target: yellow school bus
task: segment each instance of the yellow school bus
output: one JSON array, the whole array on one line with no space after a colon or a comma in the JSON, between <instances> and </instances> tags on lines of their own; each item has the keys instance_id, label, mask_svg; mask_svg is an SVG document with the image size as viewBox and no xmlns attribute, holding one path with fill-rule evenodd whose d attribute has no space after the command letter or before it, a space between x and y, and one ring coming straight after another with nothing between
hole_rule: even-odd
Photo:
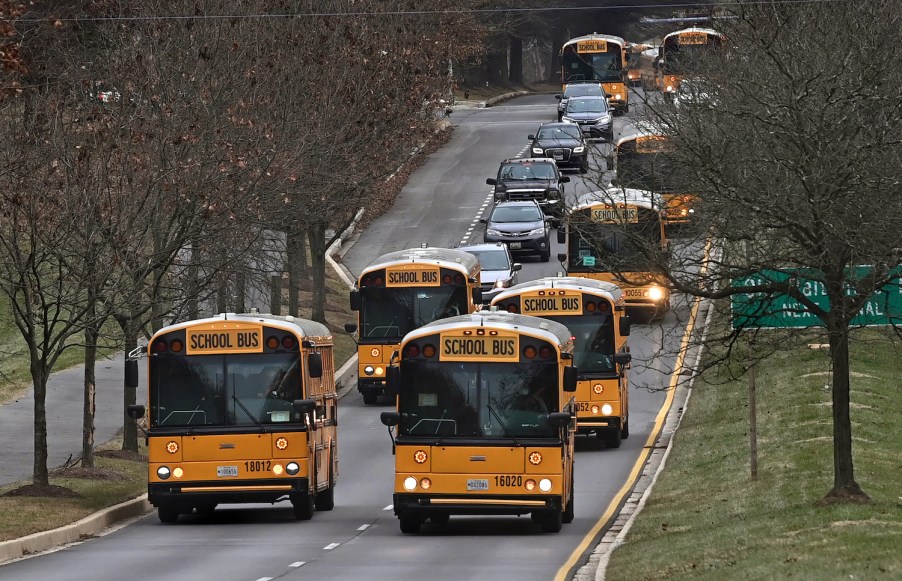
<instances>
[{"instance_id":1,"label":"yellow school bus","mask_svg":"<svg viewBox=\"0 0 902 581\"><path fill-rule=\"evenodd\" d=\"M626 313L620 288L612 283L580 277L549 277L516 285L503 291L494 298L491 304L501 310L549 319L563 324L569 329L574 341L574 364L579 371L574 406L577 422L577 433L593 433L610 448L619 448L622 439L629 436L629 410L628 369L631 359L628 343L630 320Z\"/></svg>"},{"instance_id":2,"label":"yellow school bus","mask_svg":"<svg viewBox=\"0 0 902 581\"><path fill-rule=\"evenodd\" d=\"M358 331L358 388L365 404L375 404L378 396L385 393L385 375L390 359L405 334L427 323L446 317L473 312L481 307L480 264L474 255L460 250L440 248L415 248L390 253L380 256L364 269L350 295L350 308L358 313L358 324L345 325L346 332Z\"/></svg>"},{"instance_id":3,"label":"yellow school bus","mask_svg":"<svg viewBox=\"0 0 902 581\"><path fill-rule=\"evenodd\" d=\"M333 339L327 327L312 321L285 316L233 313L167 326L153 335L146 347L129 354L133 358L148 356L148 406L129 406L128 414L137 420L147 413L148 499L157 508L160 521L174 523L182 513L211 513L219 503L269 503L288 498L298 520L308 520L315 510L331 510L334 505L334 488L338 474L337 407L333 358Z\"/></svg>"},{"instance_id":4,"label":"yellow school bus","mask_svg":"<svg viewBox=\"0 0 902 581\"><path fill-rule=\"evenodd\" d=\"M621 37L599 34L592 34L574 38L564 43L560 52L562 70L561 81L563 85L576 82L601 82L611 107L618 113L625 113L629 111L628 79L627 74L628 69L627 42Z\"/></svg>"},{"instance_id":5,"label":"yellow school bus","mask_svg":"<svg viewBox=\"0 0 902 581\"><path fill-rule=\"evenodd\" d=\"M565 216L564 228L558 230L558 241L566 245L567 252L557 255L569 276L577 276L612 282L621 288L628 312L641 312L653 318L662 314L670 308L670 289L664 278L659 274L669 255L669 244L666 233L662 198L646 191L612 187L607 189L580 195Z\"/></svg>"},{"instance_id":6,"label":"yellow school bus","mask_svg":"<svg viewBox=\"0 0 902 581\"><path fill-rule=\"evenodd\" d=\"M452 514L529 514L544 532L557 532L573 519L573 458L575 426L572 413L572 393L576 387L572 340L566 327L553 321L499 311L483 311L431 323L406 335L400 346L399 363L390 367L389 388L397 394L397 411L382 412L382 423L396 430L393 445L395 453L394 510L403 533L416 533L427 518L436 525L446 523Z\"/></svg>"},{"instance_id":7,"label":"yellow school bus","mask_svg":"<svg viewBox=\"0 0 902 581\"><path fill-rule=\"evenodd\" d=\"M665 207L665 221L670 224L684 224L689 222L693 215L697 197L691 194L678 193L673 182L673 164L671 155L671 147L666 136L662 132L649 128L640 128L623 136L616 141L613 153L613 165L616 176L616 184L624 188L649 191L660 195L663 199Z\"/></svg>"},{"instance_id":8,"label":"yellow school bus","mask_svg":"<svg viewBox=\"0 0 902 581\"><path fill-rule=\"evenodd\" d=\"M674 97L680 87L680 83L683 78L698 76L698 71L693 70L693 60L699 58L703 51L723 49L726 45L726 36L717 31L709 28L692 27L668 33L664 38L660 47L655 76L655 88L670 98Z\"/></svg>"}]
</instances>

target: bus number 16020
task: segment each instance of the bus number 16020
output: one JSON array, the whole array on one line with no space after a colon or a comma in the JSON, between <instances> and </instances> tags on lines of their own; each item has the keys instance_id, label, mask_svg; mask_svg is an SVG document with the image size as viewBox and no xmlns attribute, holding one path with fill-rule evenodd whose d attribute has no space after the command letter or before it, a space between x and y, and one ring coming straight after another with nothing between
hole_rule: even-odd
<instances>
[{"instance_id":1,"label":"bus number 16020","mask_svg":"<svg viewBox=\"0 0 902 581\"><path fill-rule=\"evenodd\" d=\"M503 487L518 487L522 486L522 476L518 475L496 475L494 478L496 486Z\"/></svg>"}]
</instances>

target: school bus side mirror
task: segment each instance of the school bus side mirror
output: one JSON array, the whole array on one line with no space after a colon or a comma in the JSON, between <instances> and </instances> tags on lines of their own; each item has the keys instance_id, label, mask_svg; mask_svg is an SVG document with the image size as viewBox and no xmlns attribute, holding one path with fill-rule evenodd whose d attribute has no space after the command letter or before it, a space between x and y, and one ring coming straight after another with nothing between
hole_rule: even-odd
<instances>
[{"instance_id":1,"label":"school bus side mirror","mask_svg":"<svg viewBox=\"0 0 902 581\"><path fill-rule=\"evenodd\" d=\"M400 368L396 366L388 366L386 369L386 383L385 390L388 395L395 396L398 394L400 383Z\"/></svg>"},{"instance_id":2,"label":"school bus side mirror","mask_svg":"<svg viewBox=\"0 0 902 581\"><path fill-rule=\"evenodd\" d=\"M398 425L400 421L400 413L396 411L385 411L380 414L380 419L383 424L388 427L393 427Z\"/></svg>"},{"instance_id":3,"label":"school bus side mirror","mask_svg":"<svg viewBox=\"0 0 902 581\"><path fill-rule=\"evenodd\" d=\"M559 228L557 231L557 239L558 243L563 244L566 242L566 231ZM560 254L558 255L560 261L566 260L566 254L562 259Z\"/></svg>"},{"instance_id":4,"label":"school bus side mirror","mask_svg":"<svg viewBox=\"0 0 902 581\"><path fill-rule=\"evenodd\" d=\"M352 334L356 332L358 327L356 323L345 323L344 325L344 329L346 333Z\"/></svg>"},{"instance_id":5,"label":"school bus side mirror","mask_svg":"<svg viewBox=\"0 0 902 581\"><path fill-rule=\"evenodd\" d=\"M494 178L487 178L486 180L486 184L489 185L495 185L497 184L497 180Z\"/></svg>"},{"instance_id":6,"label":"school bus side mirror","mask_svg":"<svg viewBox=\"0 0 902 581\"><path fill-rule=\"evenodd\" d=\"M481 304L483 300L482 293L482 288L477 287L472 290L472 299L474 304Z\"/></svg>"},{"instance_id":7,"label":"school bus side mirror","mask_svg":"<svg viewBox=\"0 0 902 581\"><path fill-rule=\"evenodd\" d=\"M138 365L136 360L125 360L124 376L124 383L126 387L135 388L139 386L138 375Z\"/></svg>"},{"instance_id":8,"label":"school bus side mirror","mask_svg":"<svg viewBox=\"0 0 902 581\"><path fill-rule=\"evenodd\" d=\"M553 412L548 414L547 419L549 425L554 428L564 428L570 425L572 418L571 414L567 412Z\"/></svg>"},{"instance_id":9,"label":"school bus side mirror","mask_svg":"<svg viewBox=\"0 0 902 581\"><path fill-rule=\"evenodd\" d=\"M360 307L360 294L359 290L352 290L349 295L350 303L350 309L353 311L359 311Z\"/></svg>"},{"instance_id":10,"label":"school bus side mirror","mask_svg":"<svg viewBox=\"0 0 902 581\"><path fill-rule=\"evenodd\" d=\"M144 417L145 413L145 407L142 405L129 405L127 408L127 415L136 421Z\"/></svg>"},{"instance_id":11,"label":"school bus side mirror","mask_svg":"<svg viewBox=\"0 0 902 581\"><path fill-rule=\"evenodd\" d=\"M577 368L572 366L564 367L563 388L565 392L575 392L577 385Z\"/></svg>"},{"instance_id":12,"label":"school bus side mirror","mask_svg":"<svg viewBox=\"0 0 902 581\"><path fill-rule=\"evenodd\" d=\"M308 373L311 378L320 378L323 374L323 370L322 355L319 353L310 353L308 356Z\"/></svg>"},{"instance_id":13,"label":"school bus side mirror","mask_svg":"<svg viewBox=\"0 0 902 581\"><path fill-rule=\"evenodd\" d=\"M615 364L622 366L628 365L631 361L631 354L624 352L619 352L614 354L613 359Z\"/></svg>"},{"instance_id":14,"label":"school bus side mirror","mask_svg":"<svg viewBox=\"0 0 902 581\"><path fill-rule=\"evenodd\" d=\"M619 323L620 327L620 336L629 336L631 331L631 320L629 316L622 316Z\"/></svg>"},{"instance_id":15,"label":"school bus side mirror","mask_svg":"<svg viewBox=\"0 0 902 581\"><path fill-rule=\"evenodd\" d=\"M315 409L316 405L316 401L312 399L299 399L292 402L293 409L300 414L306 414L311 413Z\"/></svg>"}]
</instances>

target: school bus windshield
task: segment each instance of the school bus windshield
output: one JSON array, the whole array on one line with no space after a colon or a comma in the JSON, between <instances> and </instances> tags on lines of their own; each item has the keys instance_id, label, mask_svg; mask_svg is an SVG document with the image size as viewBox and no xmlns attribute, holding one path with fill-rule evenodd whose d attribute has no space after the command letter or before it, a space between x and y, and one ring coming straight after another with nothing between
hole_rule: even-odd
<instances>
[{"instance_id":1,"label":"school bus windshield","mask_svg":"<svg viewBox=\"0 0 902 581\"><path fill-rule=\"evenodd\" d=\"M568 238L570 247L568 253L569 265L568 272L633 272L649 270L653 265L655 257L646 254L650 248L660 248L661 239L660 222L656 219L640 221L636 223L614 224L595 223L587 221L580 223ZM640 210L640 216L646 213Z\"/></svg>"},{"instance_id":2,"label":"school bus windshield","mask_svg":"<svg viewBox=\"0 0 902 581\"><path fill-rule=\"evenodd\" d=\"M405 384L399 399L399 409L401 417L400 434L412 436L503 438L531 437L556 438L559 431L548 424L547 414L558 410L558 374L556 362L526 363L434 362L402 361Z\"/></svg>"},{"instance_id":3,"label":"school bus windshield","mask_svg":"<svg viewBox=\"0 0 902 581\"><path fill-rule=\"evenodd\" d=\"M615 338L614 333L613 319L610 313L602 314L567 316L543 315L544 318L559 322L569 328L574 338L573 365L579 369L580 374L604 374L616 372L613 360Z\"/></svg>"},{"instance_id":4,"label":"school bus windshield","mask_svg":"<svg viewBox=\"0 0 902 581\"><path fill-rule=\"evenodd\" d=\"M620 146L617 151L617 180L623 187L644 190L656 193L672 192L674 186L672 182L675 166L670 154L665 151L650 152L636 151L635 142L628 142Z\"/></svg>"},{"instance_id":5,"label":"school bus windshield","mask_svg":"<svg viewBox=\"0 0 902 581\"><path fill-rule=\"evenodd\" d=\"M293 401L302 397L299 370L299 353L275 353L271 354L241 354L154 358L150 359L151 403L152 427L220 426L229 425L241 426L285 423L291 420Z\"/></svg>"},{"instance_id":6,"label":"school bus windshield","mask_svg":"<svg viewBox=\"0 0 902 581\"><path fill-rule=\"evenodd\" d=\"M584 81L621 81L622 64L621 47L610 44L610 52L596 53L577 53L571 50L566 51L563 55L563 65L564 77L563 82Z\"/></svg>"},{"instance_id":7,"label":"school bus windshield","mask_svg":"<svg viewBox=\"0 0 902 581\"><path fill-rule=\"evenodd\" d=\"M444 287L416 288L393 287L389 288L369 287L362 288L361 337L373 339L385 338L398 340L411 331L425 324L441 318L459 315L468 312L468 292L466 286L442 286Z\"/></svg>"}]
</instances>

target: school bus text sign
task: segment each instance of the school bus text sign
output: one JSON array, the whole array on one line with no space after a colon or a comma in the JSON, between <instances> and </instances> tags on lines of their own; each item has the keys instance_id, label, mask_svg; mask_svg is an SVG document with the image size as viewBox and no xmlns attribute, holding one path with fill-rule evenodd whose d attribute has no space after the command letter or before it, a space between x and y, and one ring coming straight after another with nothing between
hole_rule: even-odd
<instances>
[{"instance_id":1,"label":"school bus text sign","mask_svg":"<svg viewBox=\"0 0 902 581\"><path fill-rule=\"evenodd\" d=\"M733 329L800 328L823 326L823 321L795 299L783 294L749 293L738 293L731 296L731 320ZM871 326L902 325L902 266L894 270L894 279L869 297L859 312L851 321L851 326ZM750 287L785 282L791 279L803 295L826 311L831 309L823 282L805 277L805 270L799 269L788 271L764 270L753 275L735 279L731 283L732 287ZM848 280L861 280L871 272L871 267L859 266L849 270Z\"/></svg>"}]
</instances>

